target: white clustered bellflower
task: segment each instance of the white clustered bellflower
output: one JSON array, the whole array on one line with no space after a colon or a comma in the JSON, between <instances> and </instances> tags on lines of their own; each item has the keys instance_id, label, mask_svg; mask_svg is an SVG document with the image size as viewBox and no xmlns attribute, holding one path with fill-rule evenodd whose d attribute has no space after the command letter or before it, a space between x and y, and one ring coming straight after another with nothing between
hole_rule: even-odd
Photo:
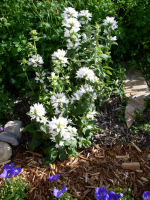
<instances>
[{"instance_id":1,"label":"white clustered bellflower","mask_svg":"<svg viewBox=\"0 0 150 200\"><path fill-rule=\"evenodd\" d=\"M40 73L38 72L36 72L36 77L35 78L36 82L39 82L43 84L44 82L45 77L46 73L44 71Z\"/></svg>"},{"instance_id":2,"label":"white clustered bellflower","mask_svg":"<svg viewBox=\"0 0 150 200\"><path fill-rule=\"evenodd\" d=\"M93 71L94 70L92 70L87 67L81 67L76 73L76 78L85 78L85 79L90 81L93 82L93 83L98 81L99 79L98 78Z\"/></svg>"},{"instance_id":3,"label":"white clustered bellflower","mask_svg":"<svg viewBox=\"0 0 150 200\"><path fill-rule=\"evenodd\" d=\"M69 102L69 101L63 93L57 93L51 96L51 100L52 106L53 106L55 110L55 114L63 114L64 110L63 109L63 104L68 104Z\"/></svg>"},{"instance_id":4,"label":"white clustered bellflower","mask_svg":"<svg viewBox=\"0 0 150 200\"><path fill-rule=\"evenodd\" d=\"M36 103L32 106L30 106L30 110L28 114L31 118L32 121L34 119L39 122L42 120L45 121L46 120L45 116L46 112L45 109L42 104L38 103Z\"/></svg>"},{"instance_id":5,"label":"white clustered bellflower","mask_svg":"<svg viewBox=\"0 0 150 200\"><path fill-rule=\"evenodd\" d=\"M87 119L95 120L94 119L96 114L99 114L95 111L92 111L88 112L87 116L86 114Z\"/></svg>"},{"instance_id":6,"label":"white clustered bellflower","mask_svg":"<svg viewBox=\"0 0 150 200\"><path fill-rule=\"evenodd\" d=\"M91 22L91 19L92 15L90 14L88 10L81 10L78 16L79 18L80 23L83 24L87 24L90 20Z\"/></svg>"},{"instance_id":7,"label":"white clustered bellflower","mask_svg":"<svg viewBox=\"0 0 150 200\"><path fill-rule=\"evenodd\" d=\"M56 141L55 137L59 135L61 137L61 141L65 141L72 139L74 139L74 137L77 133L77 129L69 125L69 120L66 118L59 116L58 118L54 117L49 123L49 125L50 137L52 141L56 142ZM56 145L56 147L62 146L65 144L62 142L60 146L60 141L59 144Z\"/></svg>"},{"instance_id":8,"label":"white clustered bellflower","mask_svg":"<svg viewBox=\"0 0 150 200\"><path fill-rule=\"evenodd\" d=\"M67 59L69 58L65 57L66 53L66 51L59 49L52 54L52 59L55 65L56 64L64 64L64 65L68 63Z\"/></svg>"},{"instance_id":9,"label":"white clustered bellflower","mask_svg":"<svg viewBox=\"0 0 150 200\"><path fill-rule=\"evenodd\" d=\"M62 12L62 16L64 19L73 18L77 18L78 17L78 13L75 9L71 7L67 7L67 9L66 7L63 13Z\"/></svg>"},{"instance_id":10,"label":"white clustered bellflower","mask_svg":"<svg viewBox=\"0 0 150 200\"><path fill-rule=\"evenodd\" d=\"M75 31L77 29L78 31L81 25L79 21L75 18L67 18L69 19L65 19L62 25L65 27L70 28L71 29L72 27ZM77 31L76 31L74 32L79 32Z\"/></svg>"},{"instance_id":11,"label":"white clustered bellflower","mask_svg":"<svg viewBox=\"0 0 150 200\"><path fill-rule=\"evenodd\" d=\"M67 8L66 7L62 15L62 16L64 19L62 25L64 28L64 37L66 37L67 41L67 49L77 48L80 44L80 35L78 33L80 30L81 25L77 18L78 17L78 13L74 8L70 7Z\"/></svg>"},{"instance_id":12,"label":"white clustered bellflower","mask_svg":"<svg viewBox=\"0 0 150 200\"><path fill-rule=\"evenodd\" d=\"M96 94L95 94L92 86L87 84L88 85L81 85L81 88L80 86L79 90L76 91L72 96L72 101L76 100L80 100L81 97L86 93L92 93L92 96L95 100L97 98Z\"/></svg>"},{"instance_id":13,"label":"white clustered bellflower","mask_svg":"<svg viewBox=\"0 0 150 200\"><path fill-rule=\"evenodd\" d=\"M38 66L41 67L42 65L43 64L44 64L42 57L38 54L37 55L33 55L30 59L29 57L28 64L29 66L38 67Z\"/></svg>"},{"instance_id":14,"label":"white clustered bellflower","mask_svg":"<svg viewBox=\"0 0 150 200\"><path fill-rule=\"evenodd\" d=\"M114 17L111 17L107 16L106 19L105 19L103 24L106 26L109 26L107 27L113 30L117 29L118 27L117 22Z\"/></svg>"}]
</instances>

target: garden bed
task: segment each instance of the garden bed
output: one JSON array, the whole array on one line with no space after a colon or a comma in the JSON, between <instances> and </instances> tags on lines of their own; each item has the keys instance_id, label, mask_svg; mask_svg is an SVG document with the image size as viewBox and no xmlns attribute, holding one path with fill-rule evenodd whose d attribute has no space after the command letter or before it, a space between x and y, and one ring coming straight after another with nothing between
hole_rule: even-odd
<instances>
[{"instance_id":1,"label":"garden bed","mask_svg":"<svg viewBox=\"0 0 150 200\"><path fill-rule=\"evenodd\" d=\"M116 190L123 187L123 193L126 194L129 188L132 190L133 198L131 199L141 200L141 197L144 191L150 190L150 176L149 172L150 168L150 153L149 155L150 149L148 148L141 148L141 153L136 150L132 144L125 145L121 144L110 147L101 147L98 145L94 145L90 147L79 153L77 158L70 157L70 159L66 161L62 162L56 162L46 167L43 164L43 156L39 153L30 152L26 150L24 144L15 149L13 160L16 166L20 166L23 170L20 176L24 178L28 182L31 187L28 195L28 199L45 200L51 199L52 195L52 189L55 187L59 187L66 185L69 191L72 195L80 200L89 200L94 199L94 189L97 187L106 186L110 190ZM121 167L123 162L140 162L140 170L126 170ZM61 174L60 180L54 184L47 178L51 175L53 175L57 173ZM129 154L129 159L126 160L122 159L116 158L116 156L124 156Z\"/></svg>"}]
</instances>

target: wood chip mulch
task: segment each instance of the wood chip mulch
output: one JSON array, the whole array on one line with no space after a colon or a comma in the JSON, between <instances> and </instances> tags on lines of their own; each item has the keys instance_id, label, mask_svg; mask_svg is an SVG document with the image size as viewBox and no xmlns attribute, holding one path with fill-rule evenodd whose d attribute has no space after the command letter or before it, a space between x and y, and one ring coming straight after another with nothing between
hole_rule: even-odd
<instances>
[{"instance_id":1,"label":"wood chip mulch","mask_svg":"<svg viewBox=\"0 0 150 200\"><path fill-rule=\"evenodd\" d=\"M94 194L94 188L104 186L110 191L114 188L118 188L120 187L124 188L124 194L127 192L128 188L131 188L133 192L133 200L141 200L143 192L149 190L150 192L150 148L139 148L136 144L131 143L127 145L120 144L110 147L102 147L95 144L91 147L86 149L78 154L77 158L70 157L68 160L61 162L56 162L45 167L43 163L43 156L38 153L20 150L21 147L17 147L15 151L15 155L12 160L15 162L15 166L18 166L22 168L22 172L20 176L26 181L28 182L31 187L28 193L28 200L47 200L51 199L52 195L52 189L55 187L60 188L64 185L68 186L68 191L75 197L79 200L91 200L95 199ZM51 182L48 177L60 172L61 176L57 182ZM123 169L122 166L123 163L130 163L131 170ZM0 172L2 172L2 166L0 166ZM134 167L135 162L139 164ZM2 184L2 179L0 179L0 184Z\"/></svg>"}]
</instances>

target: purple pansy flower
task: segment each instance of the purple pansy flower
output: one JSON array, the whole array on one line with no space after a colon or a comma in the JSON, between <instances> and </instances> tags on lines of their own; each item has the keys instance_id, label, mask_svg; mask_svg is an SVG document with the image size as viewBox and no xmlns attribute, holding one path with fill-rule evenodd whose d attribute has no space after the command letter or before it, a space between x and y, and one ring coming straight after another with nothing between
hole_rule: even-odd
<instances>
[{"instance_id":1,"label":"purple pansy flower","mask_svg":"<svg viewBox=\"0 0 150 200\"><path fill-rule=\"evenodd\" d=\"M2 178L10 178L14 175L17 175L21 173L22 169L20 168L16 168L12 167L14 166L14 163L9 164L11 165L7 164L4 165L2 174L0 176Z\"/></svg>"},{"instance_id":2,"label":"purple pansy flower","mask_svg":"<svg viewBox=\"0 0 150 200\"><path fill-rule=\"evenodd\" d=\"M111 191L110 193L109 191L109 200L119 200L119 194L118 196L115 192Z\"/></svg>"},{"instance_id":3,"label":"purple pansy flower","mask_svg":"<svg viewBox=\"0 0 150 200\"><path fill-rule=\"evenodd\" d=\"M53 176L48 177L48 180L55 181L57 181L59 179L60 175L61 174L56 174Z\"/></svg>"},{"instance_id":4,"label":"purple pansy flower","mask_svg":"<svg viewBox=\"0 0 150 200\"><path fill-rule=\"evenodd\" d=\"M62 190L56 189L58 188L53 189L53 193L54 197L59 198L60 197L66 192L67 188L68 187L64 186L60 189Z\"/></svg>"},{"instance_id":5,"label":"purple pansy flower","mask_svg":"<svg viewBox=\"0 0 150 200\"><path fill-rule=\"evenodd\" d=\"M97 200L109 200L109 196L105 187L100 187L102 188L96 188L95 191L95 196Z\"/></svg>"},{"instance_id":6,"label":"purple pansy flower","mask_svg":"<svg viewBox=\"0 0 150 200\"><path fill-rule=\"evenodd\" d=\"M145 191L142 196L144 200L150 200L150 191Z\"/></svg>"}]
</instances>

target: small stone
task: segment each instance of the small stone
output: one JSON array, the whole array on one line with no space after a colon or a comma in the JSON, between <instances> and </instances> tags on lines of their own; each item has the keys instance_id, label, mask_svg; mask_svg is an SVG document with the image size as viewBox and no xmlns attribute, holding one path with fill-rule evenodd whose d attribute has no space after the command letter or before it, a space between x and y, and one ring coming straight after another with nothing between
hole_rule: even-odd
<instances>
[{"instance_id":1,"label":"small stone","mask_svg":"<svg viewBox=\"0 0 150 200\"><path fill-rule=\"evenodd\" d=\"M123 169L132 170L140 170L140 163L138 162L133 162L129 163L122 163L122 167Z\"/></svg>"},{"instance_id":2,"label":"small stone","mask_svg":"<svg viewBox=\"0 0 150 200\"><path fill-rule=\"evenodd\" d=\"M22 124L22 122L18 120L13 120L15 121L10 121L4 126L4 130L5 132L9 132L16 136L17 138L17 139L21 140L20 139L22 135L20 131Z\"/></svg>"},{"instance_id":3,"label":"small stone","mask_svg":"<svg viewBox=\"0 0 150 200\"><path fill-rule=\"evenodd\" d=\"M143 177L139 178L144 182L149 182L149 180L147 178Z\"/></svg>"},{"instance_id":4,"label":"small stone","mask_svg":"<svg viewBox=\"0 0 150 200\"><path fill-rule=\"evenodd\" d=\"M15 135L11 135L13 134L9 132L1 132L0 135L0 141L6 142L12 145L13 146L18 146L19 145L19 141L18 141L16 136Z\"/></svg>"},{"instance_id":5,"label":"small stone","mask_svg":"<svg viewBox=\"0 0 150 200\"><path fill-rule=\"evenodd\" d=\"M12 155L12 150L11 146L7 143L3 142L0 142L0 162L4 162L9 160Z\"/></svg>"}]
</instances>

